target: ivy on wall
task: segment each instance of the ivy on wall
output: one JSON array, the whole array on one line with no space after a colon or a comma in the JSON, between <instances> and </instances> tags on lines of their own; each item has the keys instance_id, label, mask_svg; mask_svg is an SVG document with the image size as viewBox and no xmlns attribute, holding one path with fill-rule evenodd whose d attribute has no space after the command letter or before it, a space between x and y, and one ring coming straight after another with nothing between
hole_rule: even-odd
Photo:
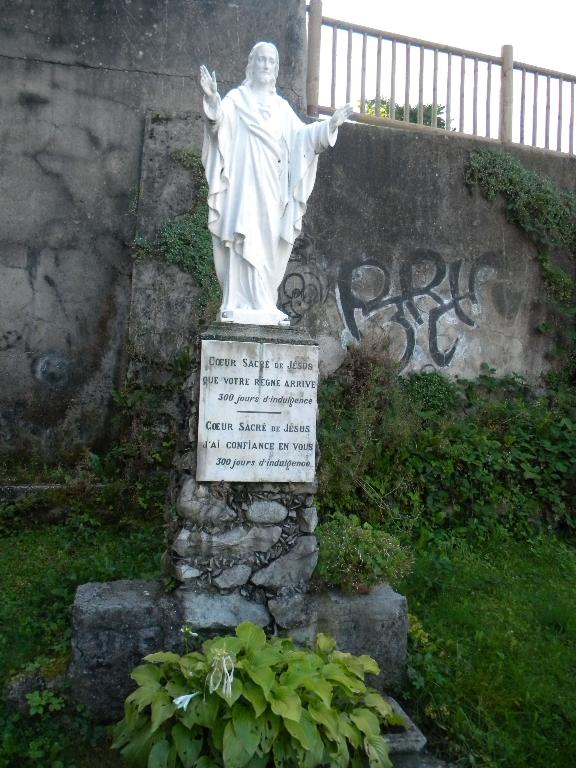
<instances>
[{"instance_id":1,"label":"ivy on wall","mask_svg":"<svg viewBox=\"0 0 576 768\"><path fill-rule=\"evenodd\" d=\"M190 172L195 193L193 205L191 209L165 222L160 228L154 240L136 239L133 245L134 257L157 257L191 274L200 289L200 300L201 308L207 316L215 313L210 310L220 302L220 288L214 270L211 235L208 228L208 205L207 201L208 189L201 160L195 151L188 149L179 149L172 154L172 158Z\"/></svg>"},{"instance_id":2,"label":"ivy on wall","mask_svg":"<svg viewBox=\"0 0 576 768\"><path fill-rule=\"evenodd\" d=\"M552 262L551 255L555 249L564 249L576 260L576 193L559 189L551 178L526 168L512 154L486 150L472 152L465 170L465 182L470 187L477 186L486 199L490 201L501 195L505 202L508 220L524 231L536 245L548 296L559 305L566 308L573 306L576 283L570 274Z\"/></svg>"}]
</instances>

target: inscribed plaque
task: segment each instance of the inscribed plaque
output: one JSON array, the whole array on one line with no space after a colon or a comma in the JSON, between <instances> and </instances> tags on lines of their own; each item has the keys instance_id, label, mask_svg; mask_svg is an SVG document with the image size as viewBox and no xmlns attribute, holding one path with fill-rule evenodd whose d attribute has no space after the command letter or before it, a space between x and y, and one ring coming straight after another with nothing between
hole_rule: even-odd
<instances>
[{"instance_id":1,"label":"inscribed plaque","mask_svg":"<svg viewBox=\"0 0 576 768\"><path fill-rule=\"evenodd\" d=\"M247 341L202 340L197 463L197 479L203 481L280 482L313 482L315 475L315 456L318 362L318 347L313 345L279 344Z\"/></svg>"}]
</instances>

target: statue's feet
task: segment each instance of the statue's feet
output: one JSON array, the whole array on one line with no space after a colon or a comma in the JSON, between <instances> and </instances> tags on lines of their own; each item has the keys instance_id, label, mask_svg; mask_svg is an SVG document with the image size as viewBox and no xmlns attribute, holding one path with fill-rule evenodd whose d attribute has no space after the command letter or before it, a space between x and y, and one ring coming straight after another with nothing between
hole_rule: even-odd
<instances>
[{"instance_id":1,"label":"statue's feet","mask_svg":"<svg viewBox=\"0 0 576 768\"><path fill-rule=\"evenodd\" d=\"M290 326L290 318L285 314L276 308L270 309L260 309L234 308L234 309L222 309L219 316L220 323L236 323L241 324L275 326L279 325L285 327Z\"/></svg>"}]
</instances>

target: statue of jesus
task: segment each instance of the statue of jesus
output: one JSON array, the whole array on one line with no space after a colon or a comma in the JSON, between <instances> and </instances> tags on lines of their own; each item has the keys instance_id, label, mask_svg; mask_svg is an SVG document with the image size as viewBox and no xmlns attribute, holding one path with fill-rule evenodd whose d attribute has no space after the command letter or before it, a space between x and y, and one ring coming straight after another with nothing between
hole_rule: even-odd
<instances>
[{"instance_id":1,"label":"statue of jesus","mask_svg":"<svg viewBox=\"0 0 576 768\"><path fill-rule=\"evenodd\" d=\"M307 201L315 182L318 154L336 141L338 127L352 114L352 107L347 105L336 110L329 120L305 124L296 115L286 100L277 95L275 88L279 65L278 51L272 43L260 42L254 46L249 56L245 82L221 99L218 93L216 78L204 65L200 71L200 82L204 95L203 103L206 124L202 158L208 183L209 227L212 235L215 266L223 297L218 320L225 322L265 325L289 325L289 318L277 308L278 292L295 240L301 231Z\"/></svg>"}]
</instances>

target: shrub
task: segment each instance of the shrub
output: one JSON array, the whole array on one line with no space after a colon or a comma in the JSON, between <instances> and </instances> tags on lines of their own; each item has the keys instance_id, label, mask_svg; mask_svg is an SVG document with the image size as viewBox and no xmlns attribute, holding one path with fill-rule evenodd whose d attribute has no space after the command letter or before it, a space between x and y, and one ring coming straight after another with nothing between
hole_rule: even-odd
<instances>
[{"instance_id":1,"label":"shrub","mask_svg":"<svg viewBox=\"0 0 576 768\"><path fill-rule=\"evenodd\" d=\"M348 516L337 513L316 529L320 547L320 556L316 574L317 578L329 586L338 586L347 591L360 591L375 584L385 582L395 583L408 574L412 564L412 557L408 549L402 546L397 538L366 523L361 524L359 518L353 515Z\"/></svg>"},{"instance_id":2,"label":"shrub","mask_svg":"<svg viewBox=\"0 0 576 768\"><path fill-rule=\"evenodd\" d=\"M174 653L156 653L145 658L146 663L133 671L132 676L139 686L126 700L124 718L116 727L114 746L131 766L187 768L266 768L312 768L316 766L390 768L387 744L381 733L382 725L398 723L389 705L377 692L366 687L363 675L379 671L376 662L368 656L356 657L336 650L334 640L319 634L314 650L297 649L290 639L267 639L262 629L246 622L237 628L235 636L220 637L204 642L201 652L193 652L180 656Z\"/></svg>"}]
</instances>

